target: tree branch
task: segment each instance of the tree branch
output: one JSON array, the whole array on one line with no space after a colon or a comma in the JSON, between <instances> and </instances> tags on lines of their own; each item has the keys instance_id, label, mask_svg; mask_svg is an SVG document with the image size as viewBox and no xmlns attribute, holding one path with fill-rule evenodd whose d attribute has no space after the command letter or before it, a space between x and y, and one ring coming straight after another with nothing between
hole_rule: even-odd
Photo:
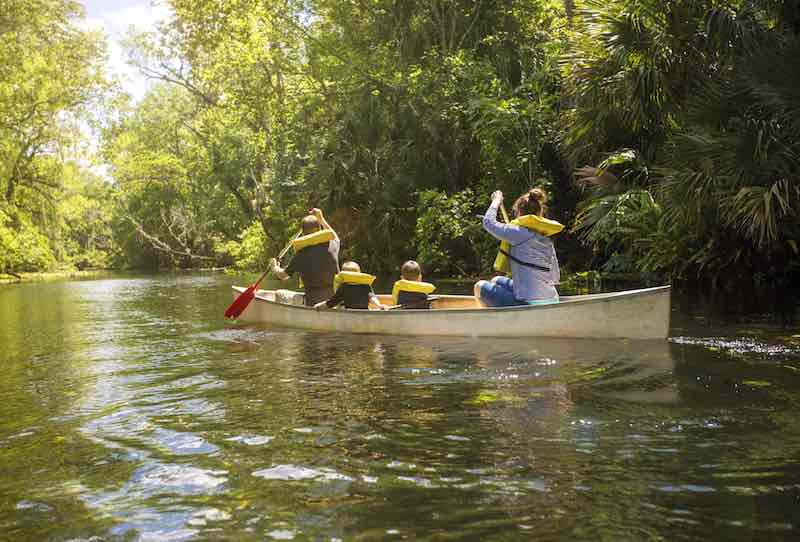
<instances>
[{"instance_id":1,"label":"tree branch","mask_svg":"<svg viewBox=\"0 0 800 542\"><path fill-rule=\"evenodd\" d=\"M177 85L187 90L208 105L213 106L219 105L217 99L208 95L188 81L182 75L177 73L162 61L161 66L166 72L162 72L143 66L139 66L140 72L148 78L161 80L173 84Z\"/></svg>"},{"instance_id":2,"label":"tree branch","mask_svg":"<svg viewBox=\"0 0 800 542\"><path fill-rule=\"evenodd\" d=\"M191 259L204 260L215 260L211 257L193 254L184 244L184 250L177 250L154 235L149 234L139 222L129 215L125 216L134 226L141 237L150 243L153 248L172 257L187 257Z\"/></svg>"},{"instance_id":3,"label":"tree branch","mask_svg":"<svg viewBox=\"0 0 800 542\"><path fill-rule=\"evenodd\" d=\"M472 19L469 26L460 39L456 49L457 50L461 48L465 39L471 32L473 28L479 17L482 0L477 0L474 11Z\"/></svg>"}]
</instances>

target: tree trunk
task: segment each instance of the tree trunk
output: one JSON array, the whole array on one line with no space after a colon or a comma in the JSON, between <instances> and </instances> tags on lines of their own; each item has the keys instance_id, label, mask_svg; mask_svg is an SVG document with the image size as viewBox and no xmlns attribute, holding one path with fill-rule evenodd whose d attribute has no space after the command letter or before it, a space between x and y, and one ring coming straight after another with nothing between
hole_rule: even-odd
<instances>
[{"instance_id":1,"label":"tree trunk","mask_svg":"<svg viewBox=\"0 0 800 542\"><path fill-rule=\"evenodd\" d=\"M10 204L13 203L15 187L15 182L13 178L8 179L8 185L6 190L5 197L6 201Z\"/></svg>"}]
</instances>

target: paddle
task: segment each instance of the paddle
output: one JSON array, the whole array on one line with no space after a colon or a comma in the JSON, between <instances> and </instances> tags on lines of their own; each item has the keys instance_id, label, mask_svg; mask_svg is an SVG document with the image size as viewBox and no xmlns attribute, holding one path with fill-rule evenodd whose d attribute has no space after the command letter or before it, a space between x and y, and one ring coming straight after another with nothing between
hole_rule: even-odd
<instances>
[{"instance_id":1,"label":"paddle","mask_svg":"<svg viewBox=\"0 0 800 542\"><path fill-rule=\"evenodd\" d=\"M501 205L500 210L503 218L506 223L510 223L508 215L504 206L505 205L501 203ZM475 217L481 219L485 218L483 214L476 214Z\"/></svg>"},{"instance_id":2,"label":"paddle","mask_svg":"<svg viewBox=\"0 0 800 542\"><path fill-rule=\"evenodd\" d=\"M501 203L500 210L505 223L510 225L510 221L507 212L503 203Z\"/></svg>"},{"instance_id":3,"label":"paddle","mask_svg":"<svg viewBox=\"0 0 800 542\"><path fill-rule=\"evenodd\" d=\"M227 309L224 314L226 318L238 318L247 307L254 297L255 291L263 280L270 272L271 268L265 271L258 279L258 280L241 293ZM294 240L302 234L300 232L294 236L279 254L276 260L280 261L290 249Z\"/></svg>"}]
</instances>

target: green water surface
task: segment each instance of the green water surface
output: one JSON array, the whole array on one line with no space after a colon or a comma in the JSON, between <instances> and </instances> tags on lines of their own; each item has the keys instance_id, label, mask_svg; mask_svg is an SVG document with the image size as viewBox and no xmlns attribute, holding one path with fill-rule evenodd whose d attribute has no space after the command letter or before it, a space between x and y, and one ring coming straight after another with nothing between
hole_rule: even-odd
<instances>
[{"instance_id":1,"label":"green water surface","mask_svg":"<svg viewBox=\"0 0 800 542\"><path fill-rule=\"evenodd\" d=\"M672 341L491 340L340 335L242 325L222 320L234 279L218 275L171 275L0 286L0 540L228 540L800 540L800 331L716 324L675 304Z\"/></svg>"}]
</instances>

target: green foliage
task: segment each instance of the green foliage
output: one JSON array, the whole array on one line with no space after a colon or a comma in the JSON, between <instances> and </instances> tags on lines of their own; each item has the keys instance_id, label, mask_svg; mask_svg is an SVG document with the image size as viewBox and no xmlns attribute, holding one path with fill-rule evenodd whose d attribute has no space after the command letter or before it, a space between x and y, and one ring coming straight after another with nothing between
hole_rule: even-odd
<instances>
[{"instance_id":1,"label":"green foliage","mask_svg":"<svg viewBox=\"0 0 800 542\"><path fill-rule=\"evenodd\" d=\"M713 0L678 0L666 3L659 0L589 0L583 2L576 18L568 54L564 58L565 87L572 105L565 113L566 133L566 148L574 160L594 159L597 152L606 152L621 148L636 148L650 160L677 121L683 102L690 93L709 76L714 59L704 43L703 22L708 11L714 4Z\"/></svg>"},{"instance_id":2,"label":"green foliage","mask_svg":"<svg viewBox=\"0 0 800 542\"><path fill-rule=\"evenodd\" d=\"M2 236L0 266L5 271L31 271L62 267L106 266L111 246L108 225L110 218L101 181L85 181L91 174L75 165L75 160L85 158L80 151L83 135L79 126L89 120L89 112L109 88L102 74L104 47L101 35L81 29L82 5L70 0L32 0L28 2L4 2L0 13L0 190L0 209L2 213Z\"/></svg>"},{"instance_id":3,"label":"green foliage","mask_svg":"<svg viewBox=\"0 0 800 542\"><path fill-rule=\"evenodd\" d=\"M220 154L233 151L235 143L212 144L192 126L192 122L203 122L195 108L191 95L182 88L161 86L155 88L138 107L106 130L104 154L111 165L111 173L115 180L115 234L120 242L124 265L135 267L184 267L217 265L221 263L215 248L220 242L235 239L245 223L240 204L226 185L231 176L241 174L216 164Z\"/></svg>"},{"instance_id":4,"label":"green foliage","mask_svg":"<svg viewBox=\"0 0 800 542\"><path fill-rule=\"evenodd\" d=\"M395 273L403 259L419 258L428 273L472 275L489 269L497 243L482 230L479 217L492 190L502 189L509 199L537 184L551 191L554 217L571 224L577 239L591 247L595 265L611 272L647 271L708 278L729 283L797 271L800 228L800 18L796 1L650 0L512 0L501 2L453 0L343 2L339 0L169 0L176 17L150 34L130 34L127 45L136 66L159 82L138 105L112 100L102 73L102 38L80 29L81 6L70 0L35 0L11 5L0 14L0 180L5 268L126 266L155 268L233 265L258 269L284 245L309 207L321 207L342 238L342 257L358 260L371 273ZM82 124L101 97L116 109L103 130L102 160L110 167L111 184L78 166ZM586 264L569 237L559 241L560 260L577 269Z\"/></svg>"},{"instance_id":5,"label":"green foliage","mask_svg":"<svg viewBox=\"0 0 800 542\"><path fill-rule=\"evenodd\" d=\"M102 41L98 35L81 30L75 23L82 14L81 4L68 0L35 0L24 3L5 4L0 21L0 71L0 172L6 201L13 204L18 190L27 188L30 193L19 196L33 196L57 185L58 165L52 158L54 148L69 143L74 133L67 122L98 97L104 86L102 75Z\"/></svg>"},{"instance_id":6,"label":"green foliage","mask_svg":"<svg viewBox=\"0 0 800 542\"><path fill-rule=\"evenodd\" d=\"M69 164L64 168L62 177L64 193L56 205L56 214L58 218L55 240L56 251L62 267L75 267L79 269L107 269L113 265L116 252L113 237L112 227L113 199L112 186L104 179L97 177L73 164Z\"/></svg>"},{"instance_id":7,"label":"green foliage","mask_svg":"<svg viewBox=\"0 0 800 542\"><path fill-rule=\"evenodd\" d=\"M235 262L235 267L238 269L252 271L260 271L267 268L269 260L274 255L267 252L268 243L263 229L260 223L254 222L241 233L238 240L228 241L217 246L217 253L224 259Z\"/></svg>"},{"instance_id":8,"label":"green foliage","mask_svg":"<svg viewBox=\"0 0 800 542\"><path fill-rule=\"evenodd\" d=\"M414 241L418 251L417 257L426 272L442 276L455 274L467 276L488 268L494 258L497 243L488 238L483 231L479 217L476 213L483 210L485 197L479 200L470 188L451 196L436 190L422 191L419 196L417 221Z\"/></svg>"},{"instance_id":9,"label":"green foliage","mask_svg":"<svg viewBox=\"0 0 800 542\"><path fill-rule=\"evenodd\" d=\"M146 250L155 265L197 265L204 259L237 253L238 233L256 221L264 231L268 254L277 251L302 214L312 206L323 207L343 240L343 256L356 259L372 272L394 272L403 259L417 256L412 243L419 213L417 192L430 189L453 195L467 188L488 192L489 185L519 192L544 172L538 158L545 141L555 139L552 120L558 74L555 59L544 54L549 32L559 24L559 11L552 2L475 3L471 2L420 3L257 0L227 1L223 10L217 2L172 0L177 19L152 36L131 36L130 47L139 66L149 75L169 83L173 90L158 89L106 135L106 148L119 188L122 220L118 229L129 262ZM188 249L172 237L160 216L178 205L198 236L218 235L217 251ZM224 227L219 212L211 224L204 209L227 209L232 217ZM462 272L476 272L477 259L472 255ZM198 202L192 191L216 198L213 202ZM464 218L477 228L475 216Z\"/></svg>"},{"instance_id":10,"label":"green foliage","mask_svg":"<svg viewBox=\"0 0 800 542\"><path fill-rule=\"evenodd\" d=\"M48 240L24 215L9 213L0 208L0 273L49 270L55 266L56 260L50 248Z\"/></svg>"},{"instance_id":11,"label":"green foliage","mask_svg":"<svg viewBox=\"0 0 800 542\"><path fill-rule=\"evenodd\" d=\"M576 172L587 193L575 227L585 238L611 255L627 257L641 271L661 270L680 276L691 274L729 285L754 282L759 273L776 276L799 271L797 240L800 230L800 185L796 180L800 171L800 62L800 35L791 2L749 2L723 8L712 2L676 2L661 6L651 2L619 2L591 6L582 15L597 41L592 52L579 62L585 71L567 76L580 99L597 99L597 106L589 109L580 103L569 115L575 122L570 130L570 143L587 157L590 149L612 150L619 143L637 148L614 153L596 168L584 167ZM648 65L646 80L640 66Z\"/></svg>"}]
</instances>

